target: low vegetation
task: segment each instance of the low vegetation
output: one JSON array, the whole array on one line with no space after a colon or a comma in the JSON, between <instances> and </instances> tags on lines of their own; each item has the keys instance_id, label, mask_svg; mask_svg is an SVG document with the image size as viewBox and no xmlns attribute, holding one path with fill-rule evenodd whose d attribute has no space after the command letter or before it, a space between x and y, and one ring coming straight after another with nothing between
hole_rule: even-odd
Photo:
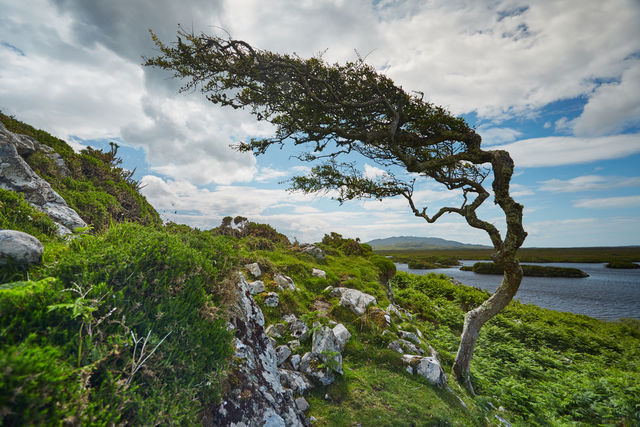
<instances>
[{"instance_id":1,"label":"low vegetation","mask_svg":"<svg viewBox=\"0 0 640 427\"><path fill-rule=\"evenodd\" d=\"M161 222L158 214L155 210L139 192L139 183L133 179L133 172L122 168L121 161L117 156L118 146L112 142L110 151L106 152L89 147L77 153L64 141L0 112L0 120L9 131L30 136L52 149L64 160L67 170L61 169L51 157L42 151L36 151L25 160L37 174L44 179L61 195L68 205L81 214L82 219L94 229L98 231L105 231L112 222L134 221L142 224L159 226Z\"/></svg>"},{"instance_id":2,"label":"low vegetation","mask_svg":"<svg viewBox=\"0 0 640 427\"><path fill-rule=\"evenodd\" d=\"M283 314L295 314L309 324L341 321L352 335L343 353L344 374L329 386L313 388L306 396L316 425L334 426L369 425L497 425L499 416L516 425L638 425L640 418L640 322L636 319L608 322L513 302L481 329L470 375L477 396L457 386L451 370L462 331L464 313L487 298L487 292L452 283L443 275L417 276L396 272L394 262L362 243L330 232L318 245L327 256L321 263L270 226L251 222L243 217L225 218L221 226L206 232L175 224L159 225L155 211L137 216L138 208L148 206L131 181L127 184L139 202L121 217L92 215L96 207L125 208L125 198L111 194L98 178L122 176L114 153L87 153L99 161L91 171L68 182L90 182L96 192L87 192L88 203L75 204L81 217L95 218L94 229L65 241L55 235L55 225L16 194L0 189L0 227L32 233L44 243L43 263L26 271L0 267L0 425L192 425L202 422L203 413L217 404L232 379L228 374L233 359L232 336L225 324L233 304L238 274L246 263L259 262L267 291L277 291L274 276L279 272L292 277L298 289L280 291L280 305L267 308L259 294L254 298L262 307L267 324L281 322ZM401 330L420 332L439 354L451 389L436 389L422 378L410 375L401 364L399 354L386 348ZM346 286L374 295L381 309L390 304L389 285L393 290L397 304L413 313L413 317L395 318L391 326L373 309L357 317L326 290L327 286ZM83 163L60 139L47 142L67 159ZM54 137L13 121L40 139ZM326 271L326 278L312 276L313 267ZM308 352L311 342L305 341L296 353ZM449 259L435 258L435 262L447 263L456 258L449 253ZM286 333L277 343L292 339Z\"/></svg>"},{"instance_id":3,"label":"low vegetation","mask_svg":"<svg viewBox=\"0 0 640 427\"><path fill-rule=\"evenodd\" d=\"M608 268L619 269L636 269L640 268L640 265L630 261L626 261L623 260L619 261L612 261L606 264L607 269Z\"/></svg>"},{"instance_id":4,"label":"low vegetation","mask_svg":"<svg viewBox=\"0 0 640 427\"><path fill-rule=\"evenodd\" d=\"M529 265L521 265L523 270L524 276L541 277L559 277L582 278L590 276L581 270L576 268L556 267L547 266ZM475 273L482 274L502 275L503 273L502 269L494 263L477 262L472 266L465 266L461 267L461 270L466 271L471 271Z\"/></svg>"}]
</instances>

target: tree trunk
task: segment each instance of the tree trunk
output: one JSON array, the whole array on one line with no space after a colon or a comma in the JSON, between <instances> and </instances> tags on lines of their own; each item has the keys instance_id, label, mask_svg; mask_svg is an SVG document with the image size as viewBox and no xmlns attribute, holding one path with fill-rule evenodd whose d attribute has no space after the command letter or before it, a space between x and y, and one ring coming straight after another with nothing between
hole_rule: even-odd
<instances>
[{"instance_id":1,"label":"tree trunk","mask_svg":"<svg viewBox=\"0 0 640 427\"><path fill-rule=\"evenodd\" d=\"M513 261L504 264L504 275L500 286L491 297L484 302L478 307L466 313L462 332L460 345L453 366L453 371L459 382L467 386L472 393L474 391L470 379L469 371L474 349L481 327L490 319L505 308L515 295L521 283L523 274L522 270L517 261Z\"/></svg>"}]
</instances>

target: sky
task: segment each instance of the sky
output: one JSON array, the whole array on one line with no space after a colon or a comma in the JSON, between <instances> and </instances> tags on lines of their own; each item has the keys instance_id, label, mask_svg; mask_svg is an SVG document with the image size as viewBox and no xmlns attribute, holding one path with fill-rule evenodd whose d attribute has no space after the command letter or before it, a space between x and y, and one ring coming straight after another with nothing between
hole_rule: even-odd
<instances>
[{"instance_id":1,"label":"sky","mask_svg":"<svg viewBox=\"0 0 640 427\"><path fill-rule=\"evenodd\" d=\"M292 239L312 243L331 231L366 240L402 235L439 237L467 243L490 244L487 235L466 225L460 217L448 215L431 225L413 215L404 199L350 201L341 205L328 194L306 195L288 192L285 180L308 171L309 165L291 158L292 150L275 150L258 157L232 150L229 145L253 137L268 136L274 129L241 110L224 109L208 102L199 92L179 93L180 83L166 72L141 66L143 56L157 55L148 31L152 29L165 42L175 41L178 23L185 29L243 39L258 48L308 57L323 52L328 62L344 62L361 56L408 91L423 91L426 99L464 117L482 137L485 149L507 149L517 163L511 193L524 207L525 247L550 247L640 245L640 0L466 0L334 0L330 1L198 0L115 0L96 2L77 0L0 0L0 110L68 141L76 150L86 146L105 148L110 140L119 143L124 166L135 170L146 197L165 219L206 229L219 225L222 217L241 215L258 222L271 224ZM459 202L459 195L427 180L418 180L415 196L428 213ZM504 230L504 216L488 199L479 215ZM366 176L382 176L380 166L370 161L358 161Z\"/></svg>"}]
</instances>

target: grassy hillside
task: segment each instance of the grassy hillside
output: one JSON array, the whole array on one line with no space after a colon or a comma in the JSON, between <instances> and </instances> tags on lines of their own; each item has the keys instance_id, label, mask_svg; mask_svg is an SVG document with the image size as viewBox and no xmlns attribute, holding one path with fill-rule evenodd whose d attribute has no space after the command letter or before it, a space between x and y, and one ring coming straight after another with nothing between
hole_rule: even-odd
<instances>
[{"instance_id":1,"label":"grassy hillside","mask_svg":"<svg viewBox=\"0 0 640 427\"><path fill-rule=\"evenodd\" d=\"M46 180L81 217L95 230L105 231L111 222L133 221L148 225L161 225L159 215L139 192L138 183L132 179L131 172L120 168L116 145L108 152L87 148L80 153L75 153L71 147L64 141L0 112L0 120L9 131L30 136L55 150L62 158L68 168L69 175L62 173L53 160L42 151L37 151L25 160L38 175Z\"/></svg>"},{"instance_id":2,"label":"grassy hillside","mask_svg":"<svg viewBox=\"0 0 640 427\"><path fill-rule=\"evenodd\" d=\"M43 264L26 271L0 265L0 425L156 425L196 425L235 379L228 374L233 361L232 336L225 325L234 303L235 285L247 262L259 262L267 291L276 292L275 273L290 275L299 289L280 291L278 307L266 307L263 293L255 296L268 324L281 323L283 314L294 314L308 324L342 322L352 334L343 354L344 373L332 385L313 388L306 396L316 425L335 426L500 425L499 416L516 425L638 425L640 419L640 326L639 321L605 322L583 316L551 311L514 302L482 329L470 373L478 395L471 395L456 384L450 370L458 344L465 311L483 301L488 294L475 288L454 285L443 275L414 276L395 272L393 261L372 251L370 246L331 232L318 244L327 255L322 264L268 225L249 223L246 218L226 219L220 227L206 232L175 224L159 225L157 216L119 167L113 153L89 152L78 155L52 136L14 121L10 124L45 140L68 160L73 177L47 175L45 166L33 160L33 165L94 224L94 232L63 241L55 236L53 223L12 192L0 190L0 227L22 230L38 237L45 245ZM386 348L401 330L419 332L438 352L448 375L450 391L434 388L425 379L407 374L398 353ZM379 306L359 316L339 305L339 298L331 297L326 286L345 286L375 295ZM389 279L399 305L409 310L413 316L395 316L389 327L378 309L388 307L387 284ZM326 271L326 278L312 276L313 267ZM302 354L310 349L309 339L295 353ZM284 344L292 337L285 334L277 343Z\"/></svg>"}]
</instances>

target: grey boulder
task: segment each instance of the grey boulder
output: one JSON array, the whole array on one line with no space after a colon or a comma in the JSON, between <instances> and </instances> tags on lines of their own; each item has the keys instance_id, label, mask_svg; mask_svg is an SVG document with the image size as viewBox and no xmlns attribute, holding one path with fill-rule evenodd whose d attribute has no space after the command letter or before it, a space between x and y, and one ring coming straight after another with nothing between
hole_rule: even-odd
<instances>
[{"instance_id":1,"label":"grey boulder","mask_svg":"<svg viewBox=\"0 0 640 427\"><path fill-rule=\"evenodd\" d=\"M360 315L364 314L368 306L377 303L377 299L373 296L355 289L342 287L338 287L331 290L330 296L341 296L340 305L342 306L351 309L355 314Z\"/></svg>"},{"instance_id":2,"label":"grey boulder","mask_svg":"<svg viewBox=\"0 0 640 427\"><path fill-rule=\"evenodd\" d=\"M10 260L14 263L23 266L38 264L42 261L43 247L42 243L35 237L29 234L23 232L12 230L0 230L0 264L7 264Z\"/></svg>"},{"instance_id":3,"label":"grey boulder","mask_svg":"<svg viewBox=\"0 0 640 427\"><path fill-rule=\"evenodd\" d=\"M428 380L432 384L441 388L445 387L447 383L447 378L439 362L436 357L424 357L406 354L402 356L402 361L409 373L422 376Z\"/></svg>"}]
</instances>

